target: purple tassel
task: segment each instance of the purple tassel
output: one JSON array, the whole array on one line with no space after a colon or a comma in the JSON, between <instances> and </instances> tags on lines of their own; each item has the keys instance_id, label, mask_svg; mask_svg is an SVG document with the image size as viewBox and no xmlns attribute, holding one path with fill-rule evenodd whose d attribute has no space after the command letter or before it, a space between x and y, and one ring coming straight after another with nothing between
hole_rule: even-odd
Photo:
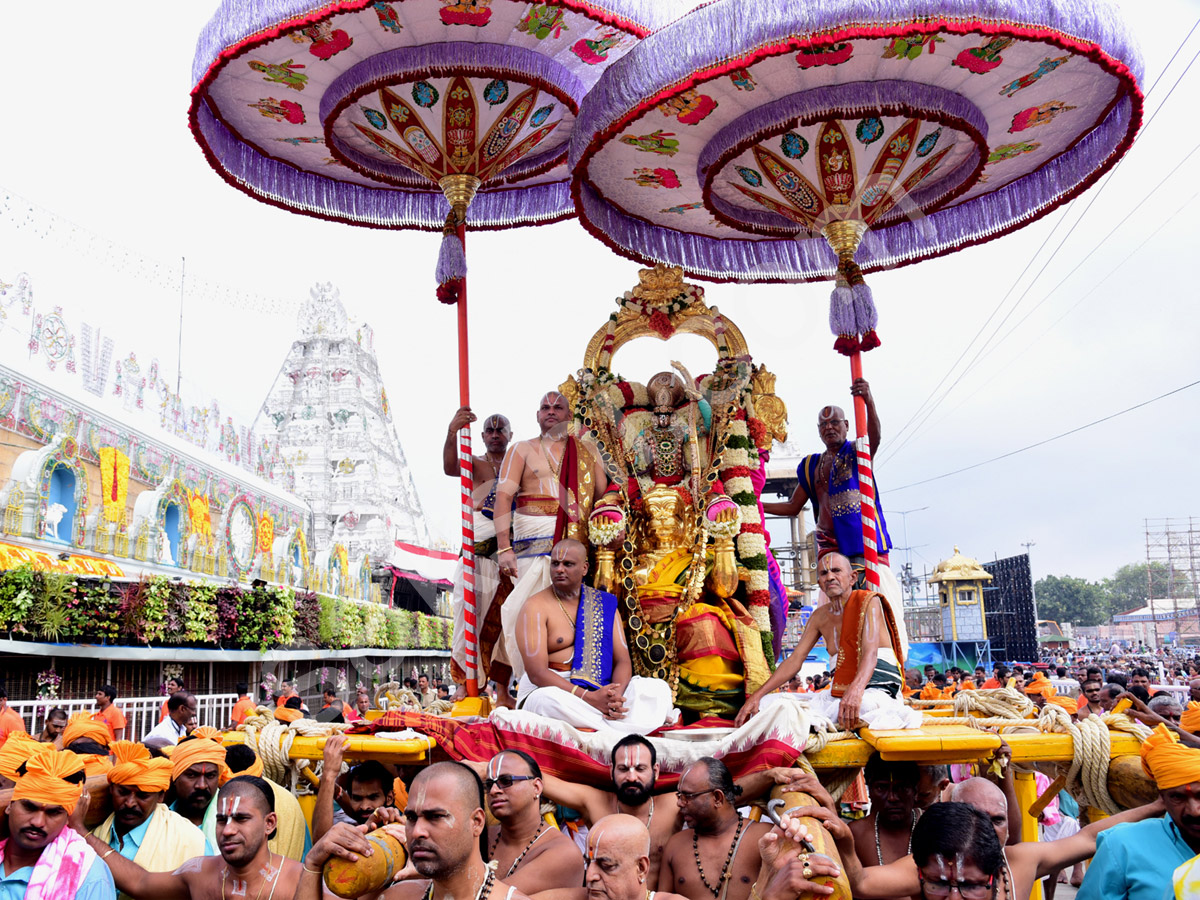
<instances>
[{"instance_id":1,"label":"purple tassel","mask_svg":"<svg viewBox=\"0 0 1200 900\"><path fill-rule=\"evenodd\" d=\"M851 288L853 299L852 303L855 327L851 330L858 335L873 330L877 327L878 318L871 289L867 284L860 281Z\"/></svg>"},{"instance_id":2,"label":"purple tassel","mask_svg":"<svg viewBox=\"0 0 1200 900\"><path fill-rule=\"evenodd\" d=\"M453 280L465 278L467 271L467 267L464 247L462 242L454 231L444 235L439 254L436 269L436 280L439 285L443 285Z\"/></svg>"},{"instance_id":3,"label":"purple tassel","mask_svg":"<svg viewBox=\"0 0 1200 900\"><path fill-rule=\"evenodd\" d=\"M855 326L856 320L852 289L839 278L837 285L831 293L830 304L829 322L831 331L835 336L858 334L859 330Z\"/></svg>"}]
</instances>

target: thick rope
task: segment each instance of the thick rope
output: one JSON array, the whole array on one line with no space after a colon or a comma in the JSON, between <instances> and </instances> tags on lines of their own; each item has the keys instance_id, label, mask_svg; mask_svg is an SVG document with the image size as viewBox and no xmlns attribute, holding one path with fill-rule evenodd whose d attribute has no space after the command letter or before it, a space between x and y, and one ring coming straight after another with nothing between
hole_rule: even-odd
<instances>
[{"instance_id":1,"label":"thick rope","mask_svg":"<svg viewBox=\"0 0 1200 900\"><path fill-rule=\"evenodd\" d=\"M818 753L831 742L850 739L858 737L852 732L838 730L832 722L826 727L814 726L806 743L804 753L797 759L796 766L815 775L815 771L809 759L809 755ZM856 778L857 770L835 770L837 774L821 782L836 803Z\"/></svg>"},{"instance_id":2,"label":"thick rope","mask_svg":"<svg viewBox=\"0 0 1200 900\"><path fill-rule=\"evenodd\" d=\"M256 751L263 764L264 776L290 790L295 790L299 774L309 762L290 759L290 749L296 735L324 737L343 732L349 725L342 723L321 723L311 719L303 718L290 723L283 723L273 718L273 712L266 707L259 707L255 714L249 716L238 728L244 735L244 742Z\"/></svg>"}]
</instances>

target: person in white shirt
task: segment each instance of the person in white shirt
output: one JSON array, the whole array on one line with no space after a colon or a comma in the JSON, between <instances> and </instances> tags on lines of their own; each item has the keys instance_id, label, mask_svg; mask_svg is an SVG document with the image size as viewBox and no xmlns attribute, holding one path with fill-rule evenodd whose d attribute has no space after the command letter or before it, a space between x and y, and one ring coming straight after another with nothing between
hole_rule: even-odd
<instances>
[{"instance_id":1,"label":"person in white shirt","mask_svg":"<svg viewBox=\"0 0 1200 900\"><path fill-rule=\"evenodd\" d=\"M167 702L167 717L146 734L143 740L157 739L175 745L188 733L188 729L196 724L197 705L195 696L185 691L170 696Z\"/></svg>"}]
</instances>

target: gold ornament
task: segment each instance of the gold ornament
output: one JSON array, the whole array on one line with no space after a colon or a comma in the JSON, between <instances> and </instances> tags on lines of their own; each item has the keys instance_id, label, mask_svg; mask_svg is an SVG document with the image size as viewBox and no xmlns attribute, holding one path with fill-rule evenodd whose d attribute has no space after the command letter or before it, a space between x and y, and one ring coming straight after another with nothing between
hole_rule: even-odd
<instances>
[{"instance_id":1,"label":"gold ornament","mask_svg":"<svg viewBox=\"0 0 1200 900\"><path fill-rule=\"evenodd\" d=\"M765 424L772 438L781 443L787 441L787 405L775 393L776 376L761 365L755 368L750 382L753 405L758 418ZM770 449L769 441L766 447L760 447L760 449Z\"/></svg>"}]
</instances>

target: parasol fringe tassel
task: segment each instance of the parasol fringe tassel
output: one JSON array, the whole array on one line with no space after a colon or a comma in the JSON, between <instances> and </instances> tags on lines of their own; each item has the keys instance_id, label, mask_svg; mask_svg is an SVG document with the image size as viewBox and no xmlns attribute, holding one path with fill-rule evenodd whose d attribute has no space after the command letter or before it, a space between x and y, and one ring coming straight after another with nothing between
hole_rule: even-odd
<instances>
[{"instance_id":1,"label":"parasol fringe tassel","mask_svg":"<svg viewBox=\"0 0 1200 900\"><path fill-rule=\"evenodd\" d=\"M846 356L852 355L859 350L858 331L855 312L854 295L843 267L839 264L836 285L831 294L829 320L831 332L836 336L834 350Z\"/></svg>"},{"instance_id":2,"label":"parasol fringe tassel","mask_svg":"<svg viewBox=\"0 0 1200 900\"><path fill-rule=\"evenodd\" d=\"M464 246L457 233L457 218L453 210L447 218L443 233L443 239L439 252L435 273L436 280L438 284L437 297L440 302L448 304L456 303L464 280L467 274L467 265Z\"/></svg>"}]
</instances>

